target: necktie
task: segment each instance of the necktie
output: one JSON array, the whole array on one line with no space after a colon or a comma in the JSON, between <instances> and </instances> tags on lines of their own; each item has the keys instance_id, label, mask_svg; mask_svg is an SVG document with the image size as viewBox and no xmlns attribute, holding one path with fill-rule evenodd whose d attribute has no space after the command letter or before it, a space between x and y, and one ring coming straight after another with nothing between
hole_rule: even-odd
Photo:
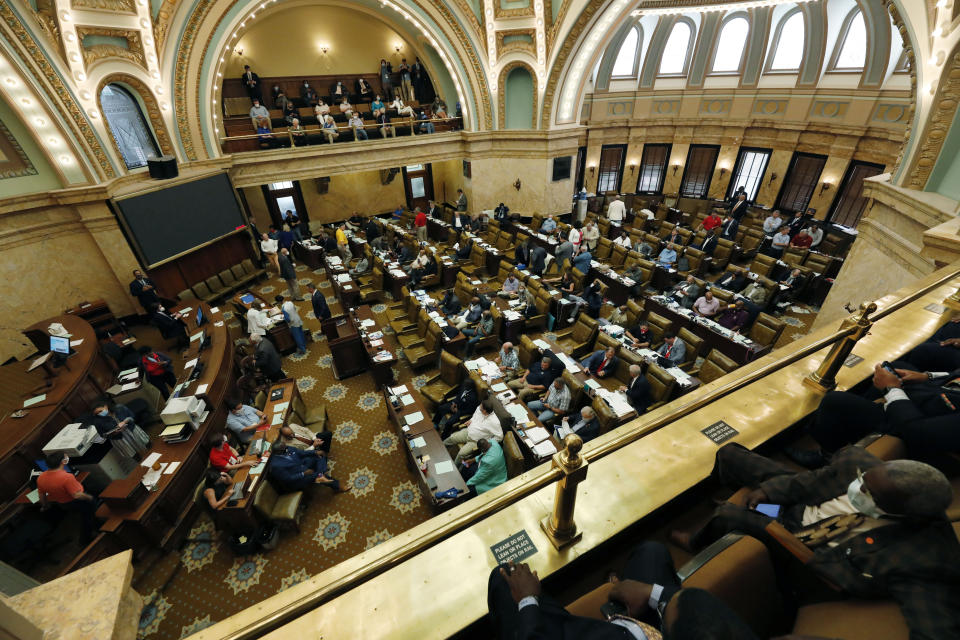
<instances>
[{"instance_id":1,"label":"necktie","mask_svg":"<svg viewBox=\"0 0 960 640\"><path fill-rule=\"evenodd\" d=\"M669 358L670 355L672 350L672 345L669 345L665 353L665 357Z\"/></svg>"}]
</instances>

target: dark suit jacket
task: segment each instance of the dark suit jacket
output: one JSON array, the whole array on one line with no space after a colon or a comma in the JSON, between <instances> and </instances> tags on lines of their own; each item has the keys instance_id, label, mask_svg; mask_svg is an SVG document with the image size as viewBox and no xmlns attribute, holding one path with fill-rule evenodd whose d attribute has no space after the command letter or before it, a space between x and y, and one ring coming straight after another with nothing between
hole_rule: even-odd
<instances>
[{"instance_id":1,"label":"dark suit jacket","mask_svg":"<svg viewBox=\"0 0 960 640\"><path fill-rule=\"evenodd\" d=\"M148 308L150 304L159 303L159 298L155 289L145 290L144 285L140 280L133 280L129 286L130 293L139 300L141 304L144 308ZM144 280L147 285L155 286L151 279L146 278Z\"/></svg>"},{"instance_id":2,"label":"dark suit jacket","mask_svg":"<svg viewBox=\"0 0 960 640\"><path fill-rule=\"evenodd\" d=\"M263 339L257 346L255 352L255 365L268 376L282 370L282 362L279 354L273 344L268 339Z\"/></svg>"},{"instance_id":3,"label":"dark suit jacket","mask_svg":"<svg viewBox=\"0 0 960 640\"><path fill-rule=\"evenodd\" d=\"M944 383L960 375L960 370L955 370L945 378L930 382L909 383L902 386L909 398L888 403L885 410L887 424L893 427L894 431L921 428L927 430L940 427L945 431L957 427L958 409L952 409L943 398L944 394L954 407L960 407L960 390L942 387Z\"/></svg>"},{"instance_id":4,"label":"dark suit jacket","mask_svg":"<svg viewBox=\"0 0 960 640\"><path fill-rule=\"evenodd\" d=\"M598 350L594 352L584 361L585 367L592 375L597 375L597 371L603 362L605 353L604 350ZM618 364L619 360L618 356L613 356L607 365L603 377L608 377L614 373Z\"/></svg>"},{"instance_id":5,"label":"dark suit jacket","mask_svg":"<svg viewBox=\"0 0 960 640\"><path fill-rule=\"evenodd\" d=\"M747 213L748 205L747 201L745 200L741 202L735 200L729 211L729 215L739 222L740 219Z\"/></svg>"},{"instance_id":6,"label":"dark suit jacket","mask_svg":"<svg viewBox=\"0 0 960 640\"><path fill-rule=\"evenodd\" d=\"M739 227L739 219L734 218L726 222L720 227L720 234L723 239L734 240Z\"/></svg>"},{"instance_id":7,"label":"dark suit jacket","mask_svg":"<svg viewBox=\"0 0 960 640\"><path fill-rule=\"evenodd\" d=\"M441 302L440 307L441 312L447 315L457 315L462 309L461 303L458 297L455 293L449 292L451 293L445 295Z\"/></svg>"},{"instance_id":8,"label":"dark suit jacket","mask_svg":"<svg viewBox=\"0 0 960 640\"><path fill-rule=\"evenodd\" d=\"M571 423L571 427L582 439L584 443L593 439L599 435L600 426L597 418L595 417L584 423L582 417L574 423Z\"/></svg>"},{"instance_id":9,"label":"dark suit jacket","mask_svg":"<svg viewBox=\"0 0 960 640\"><path fill-rule=\"evenodd\" d=\"M472 241L473 240L461 243L460 249L455 254L456 259L461 260L465 260L469 258L471 254L473 245Z\"/></svg>"},{"instance_id":10,"label":"dark suit jacket","mask_svg":"<svg viewBox=\"0 0 960 640\"><path fill-rule=\"evenodd\" d=\"M283 279L287 280L296 279L296 272L289 257L281 253L278 257L278 260L280 268L280 274Z\"/></svg>"},{"instance_id":11,"label":"dark suit jacket","mask_svg":"<svg viewBox=\"0 0 960 640\"><path fill-rule=\"evenodd\" d=\"M523 244L521 244L516 247L514 252L515 256L515 262L518 264L522 264L529 265L529 255L530 253L528 247Z\"/></svg>"},{"instance_id":12,"label":"dark suit jacket","mask_svg":"<svg viewBox=\"0 0 960 640\"><path fill-rule=\"evenodd\" d=\"M248 80L246 73L241 74L240 78L242 85L247 92L256 95L260 95L260 79L257 73L251 72L252 79L254 83L252 87L247 84Z\"/></svg>"},{"instance_id":13,"label":"dark suit jacket","mask_svg":"<svg viewBox=\"0 0 960 640\"><path fill-rule=\"evenodd\" d=\"M541 597L539 606L527 606L519 611L519 627L514 638L525 640L632 640L633 636L626 629L603 620L574 616L550 599Z\"/></svg>"},{"instance_id":14,"label":"dark suit jacket","mask_svg":"<svg viewBox=\"0 0 960 640\"><path fill-rule=\"evenodd\" d=\"M546 251L543 247L537 246L532 250L529 268L530 272L537 275L541 275L543 273L545 266L545 261Z\"/></svg>"},{"instance_id":15,"label":"dark suit jacket","mask_svg":"<svg viewBox=\"0 0 960 640\"><path fill-rule=\"evenodd\" d=\"M641 414L645 412L650 404L649 384L643 374L630 381L627 386L626 394L632 406Z\"/></svg>"},{"instance_id":16,"label":"dark suit jacket","mask_svg":"<svg viewBox=\"0 0 960 640\"><path fill-rule=\"evenodd\" d=\"M164 338L186 333L186 326L183 320L177 319L165 312L161 312L157 311L151 315L151 321L159 330Z\"/></svg>"},{"instance_id":17,"label":"dark suit jacket","mask_svg":"<svg viewBox=\"0 0 960 640\"><path fill-rule=\"evenodd\" d=\"M707 238L697 247L706 254L712 256L718 244L719 236L715 234Z\"/></svg>"},{"instance_id":18,"label":"dark suit jacket","mask_svg":"<svg viewBox=\"0 0 960 640\"><path fill-rule=\"evenodd\" d=\"M304 472L307 468L306 459L317 456L315 452L302 450L292 447L288 447L284 455L274 455L270 457L269 475L277 490L283 493L300 490L314 482L316 475L304 476Z\"/></svg>"},{"instance_id":19,"label":"dark suit jacket","mask_svg":"<svg viewBox=\"0 0 960 640\"><path fill-rule=\"evenodd\" d=\"M470 382L464 386L453 400L457 405L457 414L456 421L470 418L479 404L479 399L473 384Z\"/></svg>"},{"instance_id":20,"label":"dark suit jacket","mask_svg":"<svg viewBox=\"0 0 960 640\"><path fill-rule=\"evenodd\" d=\"M379 225L371 219L367 223L365 229L365 233L367 241L370 242L377 238L381 236Z\"/></svg>"},{"instance_id":21,"label":"dark suit jacket","mask_svg":"<svg viewBox=\"0 0 960 640\"><path fill-rule=\"evenodd\" d=\"M725 272L722 276L715 281L716 285L729 291L738 292L742 291L747 286L747 278L740 272L735 273L729 272ZM725 285L721 283L730 275L733 275L733 278L729 284Z\"/></svg>"},{"instance_id":22,"label":"dark suit jacket","mask_svg":"<svg viewBox=\"0 0 960 640\"><path fill-rule=\"evenodd\" d=\"M314 314L317 320L323 320L331 318L331 312L324 296L319 289L314 291L313 295L311 297L311 301L313 308Z\"/></svg>"}]
</instances>

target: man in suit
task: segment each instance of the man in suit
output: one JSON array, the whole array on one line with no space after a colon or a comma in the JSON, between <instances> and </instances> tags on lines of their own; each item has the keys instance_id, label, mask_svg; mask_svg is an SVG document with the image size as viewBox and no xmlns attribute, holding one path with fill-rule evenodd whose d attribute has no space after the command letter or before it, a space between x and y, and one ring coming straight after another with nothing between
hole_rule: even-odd
<instances>
[{"instance_id":1,"label":"man in suit","mask_svg":"<svg viewBox=\"0 0 960 640\"><path fill-rule=\"evenodd\" d=\"M685 360L685 351L686 347L684 342L676 337L675 333L669 332L664 332L664 343L657 349L657 353L669 361L670 366L677 366Z\"/></svg>"},{"instance_id":2,"label":"man in suit","mask_svg":"<svg viewBox=\"0 0 960 640\"><path fill-rule=\"evenodd\" d=\"M458 315L461 311L462 307L461 302L452 287L445 292L439 306L439 310L445 317Z\"/></svg>"},{"instance_id":3,"label":"man in suit","mask_svg":"<svg viewBox=\"0 0 960 640\"><path fill-rule=\"evenodd\" d=\"M189 339L187 335L187 327L180 314L172 314L165 309L162 305L156 303L151 305L150 310L150 322L159 329L162 336L166 339L175 338L177 341L176 347L182 349L189 345Z\"/></svg>"},{"instance_id":4,"label":"man in suit","mask_svg":"<svg viewBox=\"0 0 960 640\"><path fill-rule=\"evenodd\" d=\"M518 244L514 251L515 264L530 265L530 241L529 239Z\"/></svg>"},{"instance_id":5,"label":"man in suit","mask_svg":"<svg viewBox=\"0 0 960 640\"><path fill-rule=\"evenodd\" d=\"M422 102L424 97L424 93L426 77L426 72L418 57L417 57L411 68L411 72L413 83L414 95L414 99Z\"/></svg>"},{"instance_id":6,"label":"man in suit","mask_svg":"<svg viewBox=\"0 0 960 640\"><path fill-rule=\"evenodd\" d=\"M161 301L152 280L146 277L138 268L133 271L134 280L130 282L129 287L131 295L137 298L144 310L149 312L152 306L159 304Z\"/></svg>"},{"instance_id":7,"label":"man in suit","mask_svg":"<svg viewBox=\"0 0 960 640\"><path fill-rule=\"evenodd\" d=\"M580 411L580 417L571 427L567 417L563 417L561 426L569 429L580 437L584 443L588 442L598 436L600 427L594 411L591 406L584 406Z\"/></svg>"},{"instance_id":8,"label":"man in suit","mask_svg":"<svg viewBox=\"0 0 960 640\"><path fill-rule=\"evenodd\" d=\"M649 383L643 374L640 366L636 364L631 364L629 370L631 378L628 384L619 388L620 391L626 394L628 400L635 410L640 414L644 413L650 405L650 390Z\"/></svg>"},{"instance_id":9,"label":"man in suit","mask_svg":"<svg viewBox=\"0 0 960 640\"><path fill-rule=\"evenodd\" d=\"M285 281L288 287L288 293L292 299L298 301L302 300L300 293L296 272L289 254L289 250L284 248L279 251L278 261L280 268L280 275Z\"/></svg>"},{"instance_id":10,"label":"man in suit","mask_svg":"<svg viewBox=\"0 0 960 640\"><path fill-rule=\"evenodd\" d=\"M512 562L498 566L489 574L487 599L491 619L501 640L555 640L573 638L596 640L631 640L660 637L659 628L665 640L727 640L759 640L752 630L718 598L702 589L682 589L668 548L659 542L643 542L632 551L621 574L612 578L615 583L608 596L609 600L625 606L627 615L608 620L573 615L542 591L538 576L525 564L516 565Z\"/></svg>"},{"instance_id":11,"label":"man in suit","mask_svg":"<svg viewBox=\"0 0 960 640\"><path fill-rule=\"evenodd\" d=\"M735 241L739 226L739 220L727 214L720 228L720 237L731 241Z\"/></svg>"},{"instance_id":12,"label":"man in suit","mask_svg":"<svg viewBox=\"0 0 960 640\"><path fill-rule=\"evenodd\" d=\"M372 241L381 236L380 227L375 220L376 219L372 217L368 219L368 220L365 226L365 235L368 242L372 242Z\"/></svg>"},{"instance_id":13,"label":"man in suit","mask_svg":"<svg viewBox=\"0 0 960 640\"><path fill-rule=\"evenodd\" d=\"M268 471L270 479L279 493L287 493L306 490L310 485L317 484L328 486L335 492L350 491L341 487L339 481L327 475L328 468L326 453L319 449L303 450L293 447L289 447L281 441L277 441L272 445Z\"/></svg>"},{"instance_id":14,"label":"man in suit","mask_svg":"<svg viewBox=\"0 0 960 640\"><path fill-rule=\"evenodd\" d=\"M472 252L473 242L472 238L465 238L460 244L459 248L455 252L455 260L466 260L470 258Z\"/></svg>"},{"instance_id":15,"label":"man in suit","mask_svg":"<svg viewBox=\"0 0 960 640\"><path fill-rule=\"evenodd\" d=\"M441 207L437 205L435 201L430 200L428 203L428 207L429 207L427 215L431 218L436 219L442 219L442 211Z\"/></svg>"},{"instance_id":16,"label":"man in suit","mask_svg":"<svg viewBox=\"0 0 960 640\"><path fill-rule=\"evenodd\" d=\"M714 284L716 286L732 292L740 292L747 286L748 280L745 274L741 269L734 271L727 271L716 280Z\"/></svg>"},{"instance_id":17,"label":"man in suit","mask_svg":"<svg viewBox=\"0 0 960 640\"><path fill-rule=\"evenodd\" d=\"M774 519L755 510L759 503L779 505L778 522L804 542L808 531L820 529L831 517L854 516L849 527L837 522L830 542L818 544L811 538L812 558L805 563L806 568L844 593L856 598L892 598L898 603L910 629L910 638L925 639L956 637L960 634L960 610L954 605L960 597L960 545L943 513L953 498L950 483L942 473L929 465L911 460L881 461L861 447L847 447L835 453L829 465L819 470L798 473L733 443L718 450L714 472L727 487L753 487L744 507L728 503L717 508L706 526L691 536L674 531L672 541L696 550L730 531L740 531L763 541L775 556L784 557L782 546L765 529Z\"/></svg>"},{"instance_id":18,"label":"man in suit","mask_svg":"<svg viewBox=\"0 0 960 640\"><path fill-rule=\"evenodd\" d=\"M467 198L462 189L457 188L458 197L456 201L456 210L459 212L463 212L467 211Z\"/></svg>"},{"instance_id":19,"label":"man in suit","mask_svg":"<svg viewBox=\"0 0 960 640\"><path fill-rule=\"evenodd\" d=\"M457 394L452 400L439 405L434 415L434 427L440 433L442 437L446 437L449 427L471 416L477 408L479 401L473 381L467 377L461 384Z\"/></svg>"},{"instance_id":20,"label":"man in suit","mask_svg":"<svg viewBox=\"0 0 960 640\"><path fill-rule=\"evenodd\" d=\"M922 371L950 371L960 368L960 313L956 313L951 320L941 327L925 341L914 348L899 360L900 362L909 363L910 367Z\"/></svg>"},{"instance_id":21,"label":"man in suit","mask_svg":"<svg viewBox=\"0 0 960 640\"><path fill-rule=\"evenodd\" d=\"M701 289L697 284L693 275L688 275L686 279L674 286L670 294L681 306L690 309L701 293Z\"/></svg>"},{"instance_id":22,"label":"man in suit","mask_svg":"<svg viewBox=\"0 0 960 640\"><path fill-rule=\"evenodd\" d=\"M777 290L771 303L771 307L775 310L779 307L783 307L794 301L798 292L802 290L806 280L799 268L795 268L783 279L779 281Z\"/></svg>"},{"instance_id":23,"label":"man in suit","mask_svg":"<svg viewBox=\"0 0 960 640\"><path fill-rule=\"evenodd\" d=\"M262 95L259 76L251 70L250 65L244 65L244 72L241 77L241 82L244 88L251 100L262 100Z\"/></svg>"},{"instance_id":24,"label":"man in suit","mask_svg":"<svg viewBox=\"0 0 960 640\"><path fill-rule=\"evenodd\" d=\"M619 360L616 355L616 347L610 346L603 350L598 350L593 353L582 361L581 364L589 373L599 378L604 378L614 374L616 370Z\"/></svg>"},{"instance_id":25,"label":"man in suit","mask_svg":"<svg viewBox=\"0 0 960 640\"><path fill-rule=\"evenodd\" d=\"M262 336L257 334L250 335L250 340L255 346L255 351L254 355L256 367L260 370L263 375L272 381L276 382L287 377L285 373L282 369L282 363L281 358L274 345Z\"/></svg>"},{"instance_id":26,"label":"man in suit","mask_svg":"<svg viewBox=\"0 0 960 640\"><path fill-rule=\"evenodd\" d=\"M321 291L317 289L313 282L306 285L308 290L315 317L319 322L331 318L331 312L324 296Z\"/></svg>"},{"instance_id":27,"label":"man in suit","mask_svg":"<svg viewBox=\"0 0 960 640\"><path fill-rule=\"evenodd\" d=\"M530 257L529 270L531 274L538 275L542 275L545 268L546 251L542 246L538 245L533 248Z\"/></svg>"},{"instance_id":28,"label":"man in suit","mask_svg":"<svg viewBox=\"0 0 960 640\"><path fill-rule=\"evenodd\" d=\"M732 204L728 215L739 222L747 214L748 205L745 192L738 195L736 200Z\"/></svg>"},{"instance_id":29,"label":"man in suit","mask_svg":"<svg viewBox=\"0 0 960 640\"><path fill-rule=\"evenodd\" d=\"M864 396L849 392L832 391L825 395L809 428L810 434L827 454L876 431L903 439L912 455L960 451L960 430L957 426L960 415L960 371L923 373L907 368L895 368L893 374L878 364L873 375L873 389ZM812 465L822 461L812 456L796 456L797 450L789 450L788 454L801 464ZM883 396L883 404L875 402L878 396Z\"/></svg>"},{"instance_id":30,"label":"man in suit","mask_svg":"<svg viewBox=\"0 0 960 640\"><path fill-rule=\"evenodd\" d=\"M717 247L719 238L716 229L710 229L706 234L703 240L694 247L701 250L705 255L712 256Z\"/></svg>"},{"instance_id":31,"label":"man in suit","mask_svg":"<svg viewBox=\"0 0 960 640\"><path fill-rule=\"evenodd\" d=\"M305 106L315 107L318 103L318 96L314 88L310 85L308 81L304 80L301 85L300 90L300 96Z\"/></svg>"}]
</instances>

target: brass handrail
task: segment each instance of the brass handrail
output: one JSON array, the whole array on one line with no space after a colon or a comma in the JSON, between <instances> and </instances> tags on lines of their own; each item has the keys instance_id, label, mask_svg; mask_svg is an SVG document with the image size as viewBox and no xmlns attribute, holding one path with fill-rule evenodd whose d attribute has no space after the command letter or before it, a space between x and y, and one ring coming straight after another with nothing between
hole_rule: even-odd
<instances>
[{"instance_id":1,"label":"brass handrail","mask_svg":"<svg viewBox=\"0 0 960 640\"><path fill-rule=\"evenodd\" d=\"M473 510L462 509L463 513L455 516L437 516L449 520L413 542L384 555L342 577L327 583L300 600L295 605L273 612L246 626L222 637L226 640L238 640L258 637L370 579L431 546L449 537L562 477L562 471L550 462L546 462L520 476L524 482L508 481L509 488L503 493L490 498ZM581 453L585 463L596 461L653 432L780 369L795 363L851 335L857 327L846 326L789 354L771 361L751 372L719 386L700 396L672 407L671 411L643 423L642 417L620 427L635 426L612 440L598 444ZM934 290L960 275L960 262L949 272L913 292L886 305L874 315L874 321L885 317Z\"/></svg>"}]
</instances>

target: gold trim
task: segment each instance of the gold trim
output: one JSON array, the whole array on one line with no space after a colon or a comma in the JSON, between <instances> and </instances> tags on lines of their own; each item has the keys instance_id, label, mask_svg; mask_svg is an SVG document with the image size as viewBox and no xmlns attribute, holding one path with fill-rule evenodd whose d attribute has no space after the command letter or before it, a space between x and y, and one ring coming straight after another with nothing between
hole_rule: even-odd
<instances>
[{"instance_id":1,"label":"gold trim","mask_svg":"<svg viewBox=\"0 0 960 640\"><path fill-rule=\"evenodd\" d=\"M506 92L505 81L510 71L519 67L523 67L527 69L530 74L533 84L533 110L531 126L532 129L537 129L537 100L538 80L535 71L527 62L516 60L505 65L501 70L498 79L498 121L500 129L506 129L505 118L505 94Z\"/></svg>"},{"instance_id":2,"label":"gold trim","mask_svg":"<svg viewBox=\"0 0 960 640\"><path fill-rule=\"evenodd\" d=\"M86 25L82 26L78 25L76 29L77 35L87 71L97 63L113 58L119 58L137 65L146 71L147 67L140 31L136 30L112 28ZM82 43L87 36L103 36L123 39L127 42L128 48L104 44L86 46Z\"/></svg>"},{"instance_id":3,"label":"gold trim","mask_svg":"<svg viewBox=\"0 0 960 640\"><path fill-rule=\"evenodd\" d=\"M535 57L535 51L536 33L535 29L509 29L505 30L496 31L496 46L498 59L502 57L506 54L514 51L526 53L529 53ZM530 43L520 41L504 43L504 38L508 36L518 36L516 35L530 36Z\"/></svg>"},{"instance_id":4,"label":"gold trim","mask_svg":"<svg viewBox=\"0 0 960 640\"><path fill-rule=\"evenodd\" d=\"M101 79L96 92L98 107L103 114L103 110L100 98L102 90L107 84L118 83L126 84L137 93L145 105L148 117L162 154L167 155L176 155L174 148L162 116L157 100L147 85L134 76L124 73L113 73ZM118 158L123 158L112 134L111 139Z\"/></svg>"},{"instance_id":5,"label":"gold trim","mask_svg":"<svg viewBox=\"0 0 960 640\"><path fill-rule=\"evenodd\" d=\"M528 7L523 7L508 9L501 8L501 0L493 0L494 12L495 20L528 17L535 17L535 11L532 2L528 2Z\"/></svg>"},{"instance_id":6,"label":"gold trim","mask_svg":"<svg viewBox=\"0 0 960 640\"><path fill-rule=\"evenodd\" d=\"M136 14L137 10L133 0L70 0L71 8L75 10L81 10L104 11L108 12Z\"/></svg>"},{"instance_id":7,"label":"gold trim","mask_svg":"<svg viewBox=\"0 0 960 640\"><path fill-rule=\"evenodd\" d=\"M541 120L549 128L553 123L550 118L557 85L563 73L568 58L576 46L583 31L594 15L601 8L602 2L589 3L581 13L572 28L565 36L550 73L542 104ZM554 28L551 32L549 47L552 51L553 42L558 33L567 7L571 4L571 0L566 0ZM579 122L580 114L576 113L573 117L573 123Z\"/></svg>"}]
</instances>

